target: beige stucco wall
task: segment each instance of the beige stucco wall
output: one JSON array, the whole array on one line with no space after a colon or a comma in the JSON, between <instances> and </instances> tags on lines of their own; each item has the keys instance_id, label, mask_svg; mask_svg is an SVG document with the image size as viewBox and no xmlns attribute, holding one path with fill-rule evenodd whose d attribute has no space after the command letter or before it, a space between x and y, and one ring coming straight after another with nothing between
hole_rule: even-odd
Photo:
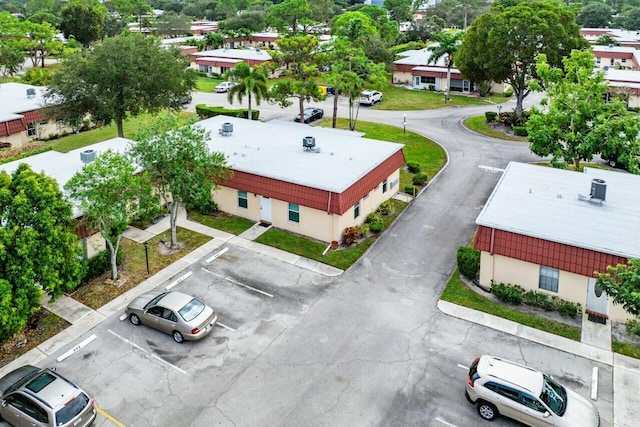
<instances>
[{"instance_id":1,"label":"beige stucco wall","mask_svg":"<svg viewBox=\"0 0 640 427\"><path fill-rule=\"evenodd\" d=\"M21 147L23 143L27 142L28 140L26 131L21 132L17 133L7 136L3 137L2 136L0 140L4 142L8 142L11 143L13 148Z\"/></svg>"},{"instance_id":2,"label":"beige stucco wall","mask_svg":"<svg viewBox=\"0 0 640 427\"><path fill-rule=\"evenodd\" d=\"M413 80L412 73L410 72L411 71L407 72L394 71L393 76L393 83L398 84L412 84Z\"/></svg>"},{"instance_id":3,"label":"beige stucco wall","mask_svg":"<svg viewBox=\"0 0 640 427\"><path fill-rule=\"evenodd\" d=\"M299 205L300 223L289 221L288 208L288 202L271 198L271 222L274 227L313 238L325 242L340 241L345 228L363 223L369 213L375 211L382 202L389 199L398 192L399 171L395 171L388 179L387 191L383 194L382 189L382 182L365 197L360 202L360 216L354 220L354 208L352 207L341 216L336 214L330 214L323 210L314 209ZM247 192L247 208L238 207L238 190L226 187L221 187L213 193L213 198L219 209L230 214L239 216L256 222L260 221L260 195Z\"/></svg>"},{"instance_id":4,"label":"beige stucco wall","mask_svg":"<svg viewBox=\"0 0 640 427\"><path fill-rule=\"evenodd\" d=\"M636 95L630 95L628 99L628 107L633 108L640 108L640 97Z\"/></svg>"},{"instance_id":5,"label":"beige stucco wall","mask_svg":"<svg viewBox=\"0 0 640 427\"><path fill-rule=\"evenodd\" d=\"M560 270L557 293L544 290L539 288L540 265L518 260L499 255L492 255L483 251L481 255L481 263L479 280L481 285L489 287L492 280L496 283L518 284L524 288L537 291L569 301L579 303L585 308L587 295L588 277ZM609 308L609 318L615 321L623 322L631 316L620 307L611 304Z\"/></svg>"}]
</instances>

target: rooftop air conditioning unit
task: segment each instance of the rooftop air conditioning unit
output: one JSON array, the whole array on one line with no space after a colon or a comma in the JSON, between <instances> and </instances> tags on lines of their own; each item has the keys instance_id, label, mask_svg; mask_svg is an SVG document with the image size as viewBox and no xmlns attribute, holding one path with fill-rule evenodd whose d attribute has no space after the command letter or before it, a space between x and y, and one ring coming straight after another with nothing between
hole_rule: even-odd
<instances>
[{"instance_id":1,"label":"rooftop air conditioning unit","mask_svg":"<svg viewBox=\"0 0 640 427\"><path fill-rule=\"evenodd\" d=\"M596 179L592 179L591 186L591 190L590 195L593 200L606 201L606 183L604 180L595 178Z\"/></svg>"},{"instance_id":2,"label":"rooftop air conditioning unit","mask_svg":"<svg viewBox=\"0 0 640 427\"><path fill-rule=\"evenodd\" d=\"M316 144L315 143L315 137L311 136L305 136L307 137L303 137L303 148L306 150L310 150L314 148Z\"/></svg>"},{"instance_id":3,"label":"rooftop air conditioning unit","mask_svg":"<svg viewBox=\"0 0 640 427\"><path fill-rule=\"evenodd\" d=\"M81 161L86 164L90 163L94 161L95 161L96 155L96 151L92 149L83 150L80 154Z\"/></svg>"},{"instance_id":4,"label":"rooftop air conditioning unit","mask_svg":"<svg viewBox=\"0 0 640 427\"><path fill-rule=\"evenodd\" d=\"M222 131L226 134L231 134L233 131L233 124L229 122L224 122L221 127Z\"/></svg>"},{"instance_id":5,"label":"rooftop air conditioning unit","mask_svg":"<svg viewBox=\"0 0 640 427\"><path fill-rule=\"evenodd\" d=\"M36 92L35 89L31 88L29 88L26 90L27 98L34 98L36 96Z\"/></svg>"}]
</instances>

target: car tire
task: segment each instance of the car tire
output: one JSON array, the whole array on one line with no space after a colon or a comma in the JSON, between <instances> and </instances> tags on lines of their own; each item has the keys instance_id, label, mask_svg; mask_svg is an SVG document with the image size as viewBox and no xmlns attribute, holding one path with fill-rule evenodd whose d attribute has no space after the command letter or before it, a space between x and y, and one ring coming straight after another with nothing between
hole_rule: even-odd
<instances>
[{"instance_id":1,"label":"car tire","mask_svg":"<svg viewBox=\"0 0 640 427\"><path fill-rule=\"evenodd\" d=\"M178 343L182 343L184 340L184 338L182 334L178 331L173 331L172 335L175 342L176 341Z\"/></svg>"},{"instance_id":2,"label":"car tire","mask_svg":"<svg viewBox=\"0 0 640 427\"><path fill-rule=\"evenodd\" d=\"M476 408L478 413L480 417L488 421L493 421L498 417L499 413L496 407L492 404L485 401L478 401Z\"/></svg>"},{"instance_id":3,"label":"car tire","mask_svg":"<svg viewBox=\"0 0 640 427\"><path fill-rule=\"evenodd\" d=\"M132 313L129 317L130 321L133 325L138 326L141 324L140 318L135 314Z\"/></svg>"}]
</instances>

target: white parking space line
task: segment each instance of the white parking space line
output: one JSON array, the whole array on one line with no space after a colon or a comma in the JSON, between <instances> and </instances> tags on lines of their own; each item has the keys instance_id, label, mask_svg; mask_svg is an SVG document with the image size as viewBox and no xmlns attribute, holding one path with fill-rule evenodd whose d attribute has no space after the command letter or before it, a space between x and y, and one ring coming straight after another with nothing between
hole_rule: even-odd
<instances>
[{"instance_id":1,"label":"white parking space line","mask_svg":"<svg viewBox=\"0 0 640 427\"><path fill-rule=\"evenodd\" d=\"M598 367L593 367L592 373L591 390L591 396L590 396L593 401L597 400L598 390Z\"/></svg>"},{"instance_id":2,"label":"white parking space line","mask_svg":"<svg viewBox=\"0 0 640 427\"><path fill-rule=\"evenodd\" d=\"M448 422L438 417L434 419L435 420L447 426L452 427L457 427L456 425Z\"/></svg>"},{"instance_id":3,"label":"white parking space line","mask_svg":"<svg viewBox=\"0 0 640 427\"><path fill-rule=\"evenodd\" d=\"M219 322L217 322L216 325L228 330L231 331L235 332L236 330L230 327Z\"/></svg>"},{"instance_id":4,"label":"white parking space line","mask_svg":"<svg viewBox=\"0 0 640 427\"><path fill-rule=\"evenodd\" d=\"M465 370L468 370L469 368L463 365L459 364L457 366Z\"/></svg>"},{"instance_id":5,"label":"white parking space line","mask_svg":"<svg viewBox=\"0 0 640 427\"><path fill-rule=\"evenodd\" d=\"M230 282L248 289L266 296L272 298L273 298L273 295L253 287L242 283L228 277L225 277L216 273L210 271L204 268L201 269L208 273L214 275Z\"/></svg>"},{"instance_id":6,"label":"white parking space line","mask_svg":"<svg viewBox=\"0 0 640 427\"><path fill-rule=\"evenodd\" d=\"M500 173L504 172L504 169L493 167L483 165L479 165L478 167L491 173L496 173L500 172Z\"/></svg>"},{"instance_id":7,"label":"white parking space line","mask_svg":"<svg viewBox=\"0 0 640 427\"><path fill-rule=\"evenodd\" d=\"M165 289L170 289L185 280L193 274L193 273L194 272L190 271L188 272L179 278L167 285Z\"/></svg>"},{"instance_id":8,"label":"white parking space line","mask_svg":"<svg viewBox=\"0 0 640 427\"><path fill-rule=\"evenodd\" d=\"M128 316L127 315L126 313L123 313L119 318L120 321L122 321L126 320Z\"/></svg>"},{"instance_id":9,"label":"white parking space line","mask_svg":"<svg viewBox=\"0 0 640 427\"><path fill-rule=\"evenodd\" d=\"M56 359L58 363L62 362L64 360L97 338L98 337L94 334L93 334L87 338L77 345L60 356Z\"/></svg>"},{"instance_id":10,"label":"white parking space line","mask_svg":"<svg viewBox=\"0 0 640 427\"><path fill-rule=\"evenodd\" d=\"M224 248L209 258L205 260L205 263L209 263L216 259L220 256L227 252L229 249L226 247Z\"/></svg>"},{"instance_id":11,"label":"white parking space line","mask_svg":"<svg viewBox=\"0 0 640 427\"><path fill-rule=\"evenodd\" d=\"M158 360L164 364L186 375L186 371L168 362L156 355L148 351L136 344L129 340L110 330L108 330L109 333L122 340L126 343L143 352Z\"/></svg>"}]
</instances>

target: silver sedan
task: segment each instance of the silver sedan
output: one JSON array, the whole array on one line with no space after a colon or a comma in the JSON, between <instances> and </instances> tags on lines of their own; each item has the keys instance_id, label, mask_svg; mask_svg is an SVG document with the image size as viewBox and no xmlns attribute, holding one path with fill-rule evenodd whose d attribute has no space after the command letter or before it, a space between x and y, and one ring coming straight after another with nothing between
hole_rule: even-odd
<instances>
[{"instance_id":1,"label":"silver sedan","mask_svg":"<svg viewBox=\"0 0 640 427\"><path fill-rule=\"evenodd\" d=\"M209 307L194 297L175 291L169 292L151 292L141 295L132 301L125 310L132 324L137 325L143 324L172 335L174 340L179 343L185 340L198 340L209 334L213 329L217 321L217 316L213 309Z\"/></svg>"}]
</instances>

